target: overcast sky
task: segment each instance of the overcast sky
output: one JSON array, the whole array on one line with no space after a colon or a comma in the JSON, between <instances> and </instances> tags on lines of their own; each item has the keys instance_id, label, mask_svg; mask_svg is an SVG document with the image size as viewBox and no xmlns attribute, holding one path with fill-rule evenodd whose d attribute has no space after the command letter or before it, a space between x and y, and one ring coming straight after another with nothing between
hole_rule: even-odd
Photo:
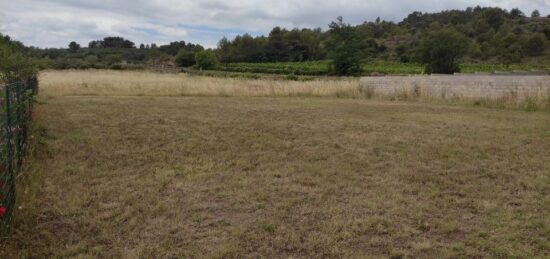
<instances>
[{"instance_id":1,"label":"overcast sky","mask_svg":"<svg viewBox=\"0 0 550 259\"><path fill-rule=\"evenodd\" d=\"M0 32L30 45L42 47L66 47L69 41L74 40L85 46L89 41L109 36L120 36L130 39L138 44L155 42L161 44L182 40L212 47L224 36L231 38L238 34L249 33L253 35L267 34L273 26L292 27L325 27L338 16L343 16L346 21L353 24L375 20L377 16L385 20L400 21L412 11L433 12L449 9L463 9L469 6L497 6L508 9L518 7L528 15L536 8L545 16L550 14L550 0L369 0L230 0L88 0L84 1L72 0L0 0Z\"/></svg>"}]
</instances>

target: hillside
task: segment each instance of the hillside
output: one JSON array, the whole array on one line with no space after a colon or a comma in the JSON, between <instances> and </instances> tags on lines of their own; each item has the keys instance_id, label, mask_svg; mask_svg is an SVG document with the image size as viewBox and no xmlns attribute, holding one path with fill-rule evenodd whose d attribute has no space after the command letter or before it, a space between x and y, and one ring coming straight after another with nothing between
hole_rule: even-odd
<instances>
[{"instance_id":1,"label":"hillside","mask_svg":"<svg viewBox=\"0 0 550 259\"><path fill-rule=\"evenodd\" d=\"M420 41L429 33L445 28L452 28L464 35L472 42L466 60L471 62L500 63L535 63L541 60L549 61L550 54L548 40L550 36L550 18L538 16L535 12L534 17L527 17L518 9L508 11L498 8L486 8L476 7L463 10L452 10L435 13L426 13L416 12L412 13L399 23L389 22L378 19L353 26L355 36L362 40L362 52L364 60L379 59L393 61L409 62L417 60L416 49ZM331 31L323 31L319 29L299 29L287 30L276 26L267 37L262 36L254 38L247 34L237 37L233 40L221 39L217 51L221 62L276 62L321 60L327 58L326 42L331 37Z\"/></svg>"}]
</instances>

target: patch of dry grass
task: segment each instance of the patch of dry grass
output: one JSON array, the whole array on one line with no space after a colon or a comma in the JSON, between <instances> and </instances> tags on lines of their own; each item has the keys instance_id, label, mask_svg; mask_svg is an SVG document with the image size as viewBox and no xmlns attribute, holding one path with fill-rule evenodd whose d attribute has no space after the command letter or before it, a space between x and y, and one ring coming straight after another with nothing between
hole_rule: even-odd
<instances>
[{"instance_id":1,"label":"patch of dry grass","mask_svg":"<svg viewBox=\"0 0 550 259\"><path fill-rule=\"evenodd\" d=\"M385 99L403 101L417 101L427 103L456 104L494 108L518 109L528 111L534 111L545 110L550 111L550 92L539 92L527 94L521 94L516 91L510 91L499 97L473 97L459 96L459 95L448 98L445 94L435 95L428 89L417 85L412 87L404 87L401 89L390 94L373 94L374 90L372 88L363 86L363 90L360 92L372 93L366 96L375 96L379 99Z\"/></svg>"},{"instance_id":2,"label":"patch of dry grass","mask_svg":"<svg viewBox=\"0 0 550 259\"><path fill-rule=\"evenodd\" d=\"M308 81L294 81L271 78L254 79L195 76L184 74L166 74L144 71L80 70L76 71L67 70L63 71L45 71L40 74L41 94L46 96L198 96L221 97L318 97L356 99L368 99L417 102L471 106L520 109L529 111L550 110L550 96L546 95L532 96L525 98L520 98L512 92L508 95L498 98L489 99L485 98L457 97L449 99L444 97L435 97L429 94L423 88L412 87L391 93L382 94L369 87L362 86L358 79L348 78L341 79L325 78Z\"/></svg>"},{"instance_id":3,"label":"patch of dry grass","mask_svg":"<svg viewBox=\"0 0 550 259\"><path fill-rule=\"evenodd\" d=\"M422 257L550 257L550 118L547 114L477 108L323 98L115 97L53 97L53 93L87 94L62 85L42 74L42 93L50 95L46 103L38 106L38 122L46 126L53 137L47 142L52 155L38 161L45 179L38 197L36 210L17 221L15 234L2 250L0 256L40 257L191 258L293 257L298 258L351 258L403 256ZM204 80L205 84L223 85L215 79L183 78L188 81ZM117 82L121 89L119 95L133 88L132 83ZM182 76L167 76L176 90ZM227 80L236 89L239 81Z\"/></svg>"},{"instance_id":4,"label":"patch of dry grass","mask_svg":"<svg viewBox=\"0 0 550 259\"><path fill-rule=\"evenodd\" d=\"M258 80L254 79L244 79L222 78L199 76L192 76L185 74L165 74L143 71L124 71L90 70L88 71L45 71L40 74L40 78L42 93L47 96L170 96L264 96L277 97L300 96L336 96L341 92L352 93L359 92L357 79L341 80L289 81L269 79Z\"/></svg>"}]
</instances>

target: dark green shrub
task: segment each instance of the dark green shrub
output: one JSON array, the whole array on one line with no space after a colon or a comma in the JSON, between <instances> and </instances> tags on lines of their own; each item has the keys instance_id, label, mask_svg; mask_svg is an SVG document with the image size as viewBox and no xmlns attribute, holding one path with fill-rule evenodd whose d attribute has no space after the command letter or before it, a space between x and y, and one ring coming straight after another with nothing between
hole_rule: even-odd
<instances>
[{"instance_id":1,"label":"dark green shrub","mask_svg":"<svg viewBox=\"0 0 550 259\"><path fill-rule=\"evenodd\" d=\"M541 55L544 53L545 47L545 37L541 34L534 34L527 39L524 45L524 48L527 54L534 56Z\"/></svg>"},{"instance_id":2,"label":"dark green shrub","mask_svg":"<svg viewBox=\"0 0 550 259\"><path fill-rule=\"evenodd\" d=\"M215 68L217 66L218 62L217 58L213 50L206 50L205 51L201 51L195 54L196 66L197 68L204 69L206 70Z\"/></svg>"},{"instance_id":3,"label":"dark green shrub","mask_svg":"<svg viewBox=\"0 0 550 259\"><path fill-rule=\"evenodd\" d=\"M109 65L111 65L122 62L122 56L118 54L110 54L112 55L107 55L104 60Z\"/></svg>"},{"instance_id":4,"label":"dark green shrub","mask_svg":"<svg viewBox=\"0 0 550 259\"><path fill-rule=\"evenodd\" d=\"M419 53L421 62L426 65L426 73L430 73L452 74L460 71L458 60L468 52L470 41L465 36L453 29L443 29L430 34L424 38L419 49Z\"/></svg>"},{"instance_id":5,"label":"dark green shrub","mask_svg":"<svg viewBox=\"0 0 550 259\"><path fill-rule=\"evenodd\" d=\"M495 30L497 30L502 26L505 21L505 17L506 13L505 11L499 8L488 8L483 12L481 17Z\"/></svg>"},{"instance_id":6,"label":"dark green shrub","mask_svg":"<svg viewBox=\"0 0 550 259\"><path fill-rule=\"evenodd\" d=\"M550 40L550 25L547 25L543 31L543 32L548 40Z\"/></svg>"},{"instance_id":7,"label":"dark green shrub","mask_svg":"<svg viewBox=\"0 0 550 259\"><path fill-rule=\"evenodd\" d=\"M183 67L190 67L194 65L195 65L196 61L195 60L195 53L192 51L184 49L181 49L176 56L176 62L178 66Z\"/></svg>"},{"instance_id":8,"label":"dark green shrub","mask_svg":"<svg viewBox=\"0 0 550 259\"><path fill-rule=\"evenodd\" d=\"M299 80L299 77L294 74L290 74L289 76L288 74L285 78L286 80L297 81Z\"/></svg>"},{"instance_id":9,"label":"dark green shrub","mask_svg":"<svg viewBox=\"0 0 550 259\"><path fill-rule=\"evenodd\" d=\"M37 71L36 67L34 63L30 58L18 51L10 45L0 42L0 81L7 82L7 83L12 82L20 81L28 78L32 76L36 75Z\"/></svg>"},{"instance_id":10,"label":"dark green shrub","mask_svg":"<svg viewBox=\"0 0 550 259\"><path fill-rule=\"evenodd\" d=\"M121 64L117 63L118 64L114 64L110 65L110 66L109 68L113 70L122 70L122 68L123 68Z\"/></svg>"}]
</instances>

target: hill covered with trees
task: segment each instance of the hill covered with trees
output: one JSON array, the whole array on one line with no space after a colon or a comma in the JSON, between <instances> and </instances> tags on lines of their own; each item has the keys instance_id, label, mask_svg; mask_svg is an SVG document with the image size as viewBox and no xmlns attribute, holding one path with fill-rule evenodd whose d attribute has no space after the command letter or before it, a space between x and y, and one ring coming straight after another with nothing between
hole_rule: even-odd
<instances>
[{"instance_id":1,"label":"hill covered with trees","mask_svg":"<svg viewBox=\"0 0 550 259\"><path fill-rule=\"evenodd\" d=\"M404 62L420 61L422 58L419 49L422 41L432 32L444 29L452 29L467 38L469 45L466 55L466 59L481 62L506 63L515 63L522 62L531 58L544 56L550 47L547 42L550 38L550 17L541 17L537 10L528 18L520 9L514 9L510 11L498 8L486 8L477 7L464 10L452 10L435 13L414 12L398 23L380 20L380 18L351 27L348 33L359 40L357 42L361 58L367 60L375 59L392 60ZM223 39L219 42L217 50L218 56L221 62L267 62L308 61L328 59L330 55L330 48L329 44L334 33L334 27L326 31L319 29L295 29L289 30L275 26L268 36L253 37L247 34L239 36L232 40Z\"/></svg>"}]
</instances>

